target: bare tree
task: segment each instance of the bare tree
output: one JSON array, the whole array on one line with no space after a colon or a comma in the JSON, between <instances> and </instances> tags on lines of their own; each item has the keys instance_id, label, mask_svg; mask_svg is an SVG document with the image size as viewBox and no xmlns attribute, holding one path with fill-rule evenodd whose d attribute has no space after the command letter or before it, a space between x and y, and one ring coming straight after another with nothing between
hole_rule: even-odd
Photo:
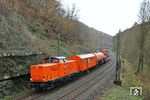
<instances>
[{"instance_id":1,"label":"bare tree","mask_svg":"<svg viewBox=\"0 0 150 100\"><path fill-rule=\"evenodd\" d=\"M137 74L141 71L139 70L143 70L144 62L144 46L147 34L149 30L150 20L150 4L149 0L144 0L141 4L140 10L139 13L139 20L141 25L140 26L140 30L141 34L140 32L139 43L139 51L140 49L139 53L139 57L138 66L136 74Z\"/></svg>"},{"instance_id":2,"label":"bare tree","mask_svg":"<svg viewBox=\"0 0 150 100\"><path fill-rule=\"evenodd\" d=\"M78 20L78 14L79 10L77 9L76 4L72 4L72 8L70 10L69 6L67 9L67 13L66 17L69 19Z\"/></svg>"}]
</instances>

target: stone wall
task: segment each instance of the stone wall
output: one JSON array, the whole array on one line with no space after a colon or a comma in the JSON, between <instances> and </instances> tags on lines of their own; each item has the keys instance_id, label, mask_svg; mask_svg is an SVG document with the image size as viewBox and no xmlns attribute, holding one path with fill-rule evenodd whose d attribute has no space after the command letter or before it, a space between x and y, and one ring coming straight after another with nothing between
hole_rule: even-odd
<instances>
[{"instance_id":1,"label":"stone wall","mask_svg":"<svg viewBox=\"0 0 150 100\"><path fill-rule=\"evenodd\" d=\"M18 92L25 88L27 88L27 77L23 77L23 75L29 74L29 69L31 65L41 63L43 59L46 56L42 53L25 52L23 53L6 53L0 54L0 98L5 97L3 96L7 96L13 93ZM15 78L16 77L18 78Z\"/></svg>"},{"instance_id":2,"label":"stone wall","mask_svg":"<svg viewBox=\"0 0 150 100\"><path fill-rule=\"evenodd\" d=\"M30 53L32 52L28 53L27 52L23 54L18 55L20 54L13 54L15 55L8 54L4 53L6 54L2 54L4 55L0 57L0 80L7 79L13 77L19 76L21 75L28 74L29 72L30 65L40 63L44 57L44 54L40 53Z\"/></svg>"}]
</instances>

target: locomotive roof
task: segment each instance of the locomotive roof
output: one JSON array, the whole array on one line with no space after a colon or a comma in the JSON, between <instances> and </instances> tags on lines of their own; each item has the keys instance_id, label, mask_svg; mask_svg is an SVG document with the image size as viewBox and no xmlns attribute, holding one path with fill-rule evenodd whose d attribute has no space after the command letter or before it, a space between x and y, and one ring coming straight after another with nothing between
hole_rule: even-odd
<instances>
[{"instance_id":1,"label":"locomotive roof","mask_svg":"<svg viewBox=\"0 0 150 100\"><path fill-rule=\"evenodd\" d=\"M94 57L94 54L84 54L80 55L76 55L83 59L86 58Z\"/></svg>"},{"instance_id":2,"label":"locomotive roof","mask_svg":"<svg viewBox=\"0 0 150 100\"><path fill-rule=\"evenodd\" d=\"M44 58L47 59L52 58L61 59L65 59L67 57L63 56L51 56Z\"/></svg>"},{"instance_id":3,"label":"locomotive roof","mask_svg":"<svg viewBox=\"0 0 150 100\"><path fill-rule=\"evenodd\" d=\"M52 58L61 59L65 59L67 57L63 56L52 56Z\"/></svg>"}]
</instances>

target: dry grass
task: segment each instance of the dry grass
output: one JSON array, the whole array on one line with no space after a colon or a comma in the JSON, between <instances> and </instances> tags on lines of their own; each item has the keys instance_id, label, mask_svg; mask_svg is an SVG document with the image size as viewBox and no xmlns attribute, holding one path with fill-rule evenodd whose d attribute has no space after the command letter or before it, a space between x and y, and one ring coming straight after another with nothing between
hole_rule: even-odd
<instances>
[{"instance_id":1,"label":"dry grass","mask_svg":"<svg viewBox=\"0 0 150 100\"><path fill-rule=\"evenodd\" d=\"M134 73L135 71L132 65L126 61L123 65L123 67L121 73L122 85L121 87L113 85L108 89L103 92L103 94L101 94L95 99L98 100L149 100L150 96L150 88L149 81L145 81L145 78L140 76L136 76ZM143 93L143 95L141 96L136 96L130 95L130 87L134 87L135 85L135 87L139 86L137 87L142 87Z\"/></svg>"}]
</instances>

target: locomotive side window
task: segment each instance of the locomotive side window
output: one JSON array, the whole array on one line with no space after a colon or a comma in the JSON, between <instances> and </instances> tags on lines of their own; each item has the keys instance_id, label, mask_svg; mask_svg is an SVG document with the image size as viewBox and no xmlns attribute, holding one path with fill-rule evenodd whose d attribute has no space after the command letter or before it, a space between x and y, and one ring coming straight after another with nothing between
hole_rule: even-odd
<instances>
[{"instance_id":1,"label":"locomotive side window","mask_svg":"<svg viewBox=\"0 0 150 100\"><path fill-rule=\"evenodd\" d=\"M92 63L94 60L94 58L92 57L90 58L88 58L88 63Z\"/></svg>"},{"instance_id":2,"label":"locomotive side window","mask_svg":"<svg viewBox=\"0 0 150 100\"><path fill-rule=\"evenodd\" d=\"M52 61L51 57L48 57L44 59L44 63L51 63Z\"/></svg>"},{"instance_id":3,"label":"locomotive side window","mask_svg":"<svg viewBox=\"0 0 150 100\"><path fill-rule=\"evenodd\" d=\"M59 60L60 63L64 63L64 60L62 59Z\"/></svg>"},{"instance_id":4,"label":"locomotive side window","mask_svg":"<svg viewBox=\"0 0 150 100\"><path fill-rule=\"evenodd\" d=\"M54 58L52 60L53 63L59 63L59 60Z\"/></svg>"}]
</instances>

